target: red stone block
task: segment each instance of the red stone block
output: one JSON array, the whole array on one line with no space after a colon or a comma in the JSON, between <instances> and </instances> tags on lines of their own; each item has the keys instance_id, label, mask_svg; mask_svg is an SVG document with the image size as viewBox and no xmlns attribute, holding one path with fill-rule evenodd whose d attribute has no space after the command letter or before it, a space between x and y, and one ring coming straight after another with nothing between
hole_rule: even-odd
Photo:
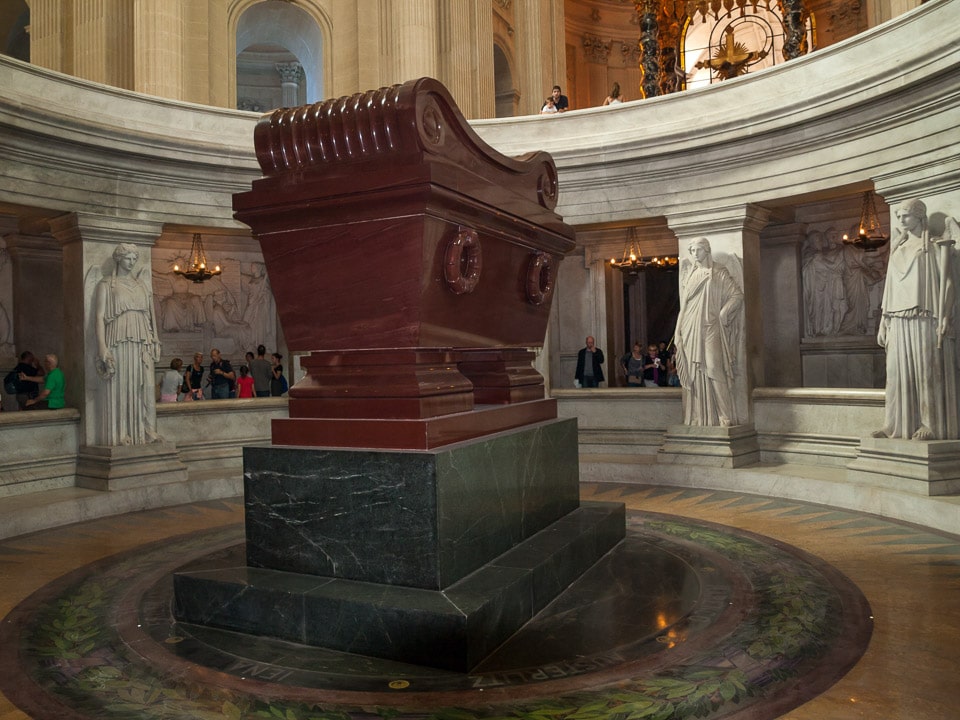
<instances>
[{"instance_id":1,"label":"red stone block","mask_svg":"<svg viewBox=\"0 0 960 720\"><path fill-rule=\"evenodd\" d=\"M543 151L512 159L488 147L467 124L446 89L434 79L425 79L293 109L282 109L262 118L255 131L257 157L265 176L248 192L234 195L235 217L249 225L260 242L287 343L292 351L313 353L301 362L309 375L290 390L290 417L420 419L467 412L476 404L529 402L543 397L543 380L530 365L529 349L543 344L559 262L575 246L573 229L556 214L557 174L552 158Z\"/></svg>"}]
</instances>

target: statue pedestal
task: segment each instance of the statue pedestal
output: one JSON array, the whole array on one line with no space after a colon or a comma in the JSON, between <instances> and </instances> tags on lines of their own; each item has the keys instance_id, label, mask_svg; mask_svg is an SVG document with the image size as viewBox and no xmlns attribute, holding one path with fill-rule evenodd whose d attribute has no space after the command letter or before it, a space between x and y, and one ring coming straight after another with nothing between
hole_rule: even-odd
<instances>
[{"instance_id":1,"label":"statue pedestal","mask_svg":"<svg viewBox=\"0 0 960 720\"><path fill-rule=\"evenodd\" d=\"M82 446L79 450L76 477L76 486L84 488L106 491L121 490L179 482L185 482L188 478L187 468L180 460L174 443L158 442L141 445L117 446Z\"/></svg>"},{"instance_id":2,"label":"statue pedestal","mask_svg":"<svg viewBox=\"0 0 960 720\"><path fill-rule=\"evenodd\" d=\"M294 642L467 672L537 613L625 536L624 506L618 503L580 503L576 420L554 420L428 451L404 451L282 447L244 448L246 567L179 573L175 576L175 614L178 620L277 637Z\"/></svg>"},{"instance_id":3,"label":"statue pedestal","mask_svg":"<svg viewBox=\"0 0 960 720\"><path fill-rule=\"evenodd\" d=\"M945 440L925 442L901 439L867 437L862 439L857 458L847 465L849 480L930 496L960 494L960 440Z\"/></svg>"},{"instance_id":4,"label":"statue pedestal","mask_svg":"<svg viewBox=\"0 0 960 720\"><path fill-rule=\"evenodd\" d=\"M756 432L752 423L727 427L709 426L672 425L668 427L663 445L659 448L657 458L660 463L699 465L712 467L735 468L756 464L760 458L760 451Z\"/></svg>"}]
</instances>

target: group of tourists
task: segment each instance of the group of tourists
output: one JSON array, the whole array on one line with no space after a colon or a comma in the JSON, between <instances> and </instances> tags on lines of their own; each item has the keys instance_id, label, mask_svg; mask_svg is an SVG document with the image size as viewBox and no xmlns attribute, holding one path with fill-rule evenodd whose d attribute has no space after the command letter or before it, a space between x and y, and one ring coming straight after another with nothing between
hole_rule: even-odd
<instances>
[{"instance_id":1,"label":"group of tourists","mask_svg":"<svg viewBox=\"0 0 960 720\"><path fill-rule=\"evenodd\" d=\"M15 394L18 410L60 409L65 407L65 381L63 373L59 367L59 360L56 354L47 354L42 363L31 351L25 351L20 354L18 363L4 378L4 391L11 395Z\"/></svg>"},{"instance_id":2,"label":"group of tourists","mask_svg":"<svg viewBox=\"0 0 960 720\"><path fill-rule=\"evenodd\" d=\"M260 397L280 397L288 391L288 383L284 373L281 354L275 352L267 360L265 346L260 344L255 353L247 351L244 362L236 371L228 359L224 358L218 348L210 350L210 362L208 366L203 365L204 354L200 352L195 353L191 364L185 368L180 358L173 358L170 367L161 378L159 385L161 402L193 401L207 399L249 398Z\"/></svg>"}]
</instances>

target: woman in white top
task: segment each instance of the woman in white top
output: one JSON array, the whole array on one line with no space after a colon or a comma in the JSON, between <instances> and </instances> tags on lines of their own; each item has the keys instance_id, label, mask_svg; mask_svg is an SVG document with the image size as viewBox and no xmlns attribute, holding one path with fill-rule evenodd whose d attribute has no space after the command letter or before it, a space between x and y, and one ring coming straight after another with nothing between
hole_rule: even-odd
<instances>
[{"instance_id":1,"label":"woman in white top","mask_svg":"<svg viewBox=\"0 0 960 720\"><path fill-rule=\"evenodd\" d=\"M616 104L620 104L623 100L619 84L616 80L613 84L610 94L606 98L603 103L604 106Z\"/></svg>"}]
</instances>

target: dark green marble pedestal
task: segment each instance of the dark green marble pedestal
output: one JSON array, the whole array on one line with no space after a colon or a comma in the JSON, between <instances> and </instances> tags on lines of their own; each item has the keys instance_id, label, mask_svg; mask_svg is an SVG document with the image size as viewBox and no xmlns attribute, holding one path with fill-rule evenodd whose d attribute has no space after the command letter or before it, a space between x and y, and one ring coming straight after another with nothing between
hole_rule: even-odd
<instances>
[{"instance_id":1,"label":"dark green marble pedestal","mask_svg":"<svg viewBox=\"0 0 960 720\"><path fill-rule=\"evenodd\" d=\"M245 449L246 567L184 573L175 575L175 613L178 620L447 669L468 671L524 624L625 536L624 505L613 503L579 503L576 420L554 420L429 451L392 451L278 447Z\"/></svg>"}]
</instances>

